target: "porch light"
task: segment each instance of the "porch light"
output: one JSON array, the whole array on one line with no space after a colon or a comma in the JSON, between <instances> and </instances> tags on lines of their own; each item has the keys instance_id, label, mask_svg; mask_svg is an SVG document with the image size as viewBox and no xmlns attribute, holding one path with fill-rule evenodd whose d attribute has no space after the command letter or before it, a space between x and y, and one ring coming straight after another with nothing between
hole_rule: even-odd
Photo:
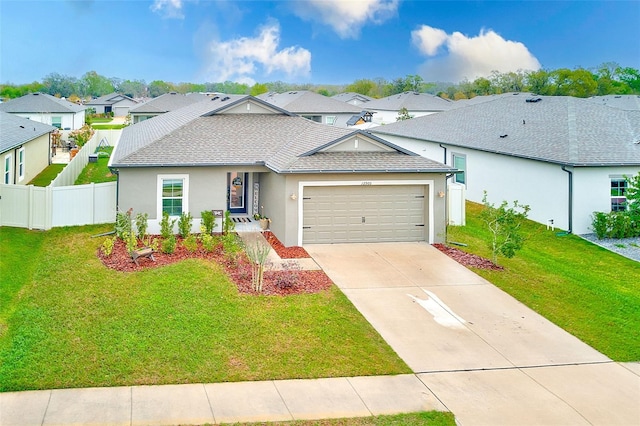
<instances>
[{"instance_id":1,"label":"porch light","mask_svg":"<svg viewBox=\"0 0 640 426\"><path fill-rule=\"evenodd\" d=\"M294 193L293 192L290 196L291 200L295 200L294 201L297 199L297 195Z\"/></svg>"},{"instance_id":2,"label":"porch light","mask_svg":"<svg viewBox=\"0 0 640 426\"><path fill-rule=\"evenodd\" d=\"M444 191L439 191L438 193L438 197L441 198L443 198L445 195Z\"/></svg>"}]
</instances>

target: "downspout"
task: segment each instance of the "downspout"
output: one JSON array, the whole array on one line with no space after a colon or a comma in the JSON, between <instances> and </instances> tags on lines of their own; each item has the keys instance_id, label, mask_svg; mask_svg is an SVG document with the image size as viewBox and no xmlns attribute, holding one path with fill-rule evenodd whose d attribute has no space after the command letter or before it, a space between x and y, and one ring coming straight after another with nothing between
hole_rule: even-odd
<instances>
[{"instance_id":1,"label":"downspout","mask_svg":"<svg viewBox=\"0 0 640 426\"><path fill-rule=\"evenodd\" d=\"M116 212L119 212L119 169L108 167L111 172L111 173L116 175Z\"/></svg>"},{"instance_id":2,"label":"downspout","mask_svg":"<svg viewBox=\"0 0 640 426\"><path fill-rule=\"evenodd\" d=\"M568 173L568 233L570 234L572 233L573 211L573 171L567 170L566 165L562 165L562 170Z\"/></svg>"},{"instance_id":3,"label":"downspout","mask_svg":"<svg viewBox=\"0 0 640 426\"><path fill-rule=\"evenodd\" d=\"M439 144L440 147L444 149L444 160L443 162L446 166L447 162L447 148L441 144Z\"/></svg>"}]
</instances>

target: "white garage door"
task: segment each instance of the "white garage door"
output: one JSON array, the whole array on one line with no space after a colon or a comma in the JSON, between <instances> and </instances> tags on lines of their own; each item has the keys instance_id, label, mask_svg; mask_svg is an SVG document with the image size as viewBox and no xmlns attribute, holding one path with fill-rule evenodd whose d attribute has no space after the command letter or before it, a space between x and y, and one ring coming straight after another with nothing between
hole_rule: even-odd
<instances>
[{"instance_id":1,"label":"white garage door","mask_svg":"<svg viewBox=\"0 0 640 426\"><path fill-rule=\"evenodd\" d=\"M388 241L425 241L425 187L416 185L400 186L380 186L336 186L306 187L304 191L303 208L303 243L377 242Z\"/></svg>"}]
</instances>

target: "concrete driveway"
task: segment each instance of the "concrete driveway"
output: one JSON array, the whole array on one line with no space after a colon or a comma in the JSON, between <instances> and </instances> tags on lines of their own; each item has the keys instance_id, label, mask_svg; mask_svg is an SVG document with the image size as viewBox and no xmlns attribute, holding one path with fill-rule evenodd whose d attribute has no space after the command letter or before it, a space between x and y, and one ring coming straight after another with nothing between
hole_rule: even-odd
<instances>
[{"instance_id":1,"label":"concrete driveway","mask_svg":"<svg viewBox=\"0 0 640 426\"><path fill-rule=\"evenodd\" d=\"M453 412L461 425L542 425L569 424L640 425L640 369L637 364L617 364L542 317L496 287L427 244L421 243L362 244L306 245L306 250L342 290L356 307L444 405Z\"/></svg>"}]
</instances>

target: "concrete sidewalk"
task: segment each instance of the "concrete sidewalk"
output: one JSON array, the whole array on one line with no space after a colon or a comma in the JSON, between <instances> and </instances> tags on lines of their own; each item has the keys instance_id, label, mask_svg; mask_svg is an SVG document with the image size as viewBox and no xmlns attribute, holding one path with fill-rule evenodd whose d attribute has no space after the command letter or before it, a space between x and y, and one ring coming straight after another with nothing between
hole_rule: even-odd
<instances>
[{"instance_id":1,"label":"concrete sidewalk","mask_svg":"<svg viewBox=\"0 0 640 426\"><path fill-rule=\"evenodd\" d=\"M446 409L416 375L408 375L251 382L73 389L0 393L0 426L78 425L166 425L300 420L355 417Z\"/></svg>"}]
</instances>

